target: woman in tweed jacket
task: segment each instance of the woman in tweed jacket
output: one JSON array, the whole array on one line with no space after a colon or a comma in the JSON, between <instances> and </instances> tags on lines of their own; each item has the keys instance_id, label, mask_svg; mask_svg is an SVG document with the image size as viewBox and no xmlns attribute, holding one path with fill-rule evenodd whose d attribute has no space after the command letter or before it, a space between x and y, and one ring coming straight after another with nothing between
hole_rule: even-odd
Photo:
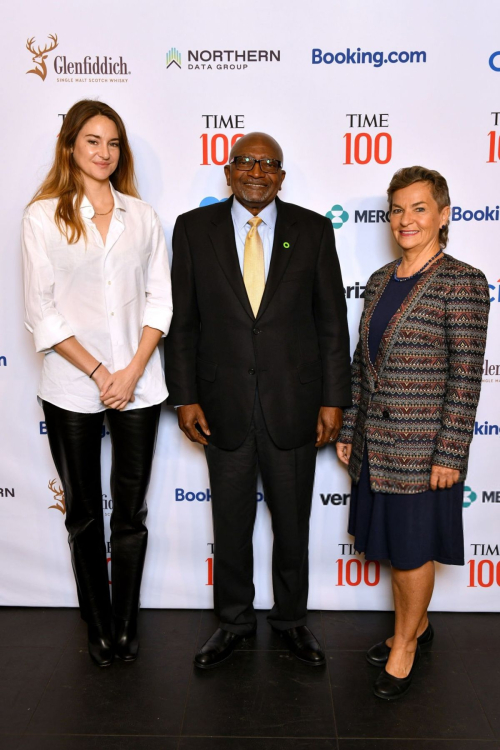
<instances>
[{"instance_id":1,"label":"woman in tweed jacket","mask_svg":"<svg viewBox=\"0 0 500 750\"><path fill-rule=\"evenodd\" d=\"M430 645L434 633L426 615L434 584L434 562L464 565L462 515L463 488L481 383L490 295L488 284L482 272L442 252L447 245L450 202L446 180L437 172L413 166L395 173L388 190L392 230L403 256L375 272L368 281L357 347L352 361L353 406L344 412L344 424L337 443L338 458L348 465L353 484L348 533L355 535L355 548L371 560L389 559L392 566L392 580L395 608L395 636L371 648L366 655L369 663L383 667L374 687L376 696L390 700L400 697L408 690L421 647Z\"/></svg>"}]
</instances>

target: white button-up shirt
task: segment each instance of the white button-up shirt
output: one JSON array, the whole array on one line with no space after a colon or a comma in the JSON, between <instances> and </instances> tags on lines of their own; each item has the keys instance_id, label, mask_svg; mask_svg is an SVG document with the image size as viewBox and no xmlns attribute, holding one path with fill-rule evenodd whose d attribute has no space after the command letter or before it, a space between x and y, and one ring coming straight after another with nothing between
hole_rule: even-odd
<instances>
[{"instance_id":1,"label":"white button-up shirt","mask_svg":"<svg viewBox=\"0 0 500 750\"><path fill-rule=\"evenodd\" d=\"M80 208L87 232L87 242L82 236L76 244L68 243L55 224L54 214L58 199L38 201L27 207L23 218L22 239L26 328L33 334L36 350L45 354L38 394L39 398L71 411L83 413L94 413L107 409L100 399L97 384L53 349L54 345L74 335L80 344L112 372L122 369L130 363L138 348L144 325L168 333L172 315L172 298L167 248L161 224L152 207L140 200L117 192L111 187L115 204L105 244L92 219L94 210L89 200L84 198ZM134 392L135 401L127 404L126 409L137 409L160 403L168 396L159 351L156 347Z\"/></svg>"}]
</instances>

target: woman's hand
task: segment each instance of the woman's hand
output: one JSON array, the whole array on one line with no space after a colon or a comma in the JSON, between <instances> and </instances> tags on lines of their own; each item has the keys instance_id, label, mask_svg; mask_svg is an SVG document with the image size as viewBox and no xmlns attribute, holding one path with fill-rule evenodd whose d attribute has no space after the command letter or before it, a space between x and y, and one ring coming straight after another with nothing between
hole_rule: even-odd
<instances>
[{"instance_id":1,"label":"woman's hand","mask_svg":"<svg viewBox=\"0 0 500 750\"><path fill-rule=\"evenodd\" d=\"M91 378L96 384L100 391L101 391L103 385L107 380L111 376L109 371L104 364L101 364L94 373Z\"/></svg>"},{"instance_id":2,"label":"woman's hand","mask_svg":"<svg viewBox=\"0 0 500 750\"><path fill-rule=\"evenodd\" d=\"M438 465L432 465L430 481L430 486L431 490L450 488L459 480L460 473L458 470Z\"/></svg>"},{"instance_id":3,"label":"woman's hand","mask_svg":"<svg viewBox=\"0 0 500 750\"><path fill-rule=\"evenodd\" d=\"M348 444L337 442L336 447L337 455L340 461L348 466L352 450L352 444Z\"/></svg>"},{"instance_id":4,"label":"woman's hand","mask_svg":"<svg viewBox=\"0 0 500 750\"><path fill-rule=\"evenodd\" d=\"M119 410L123 410L128 403L135 401L134 392L135 388L139 379L143 373L133 362L127 367L112 374L108 373L108 377L100 384L100 396L101 400L107 408L111 408Z\"/></svg>"}]
</instances>

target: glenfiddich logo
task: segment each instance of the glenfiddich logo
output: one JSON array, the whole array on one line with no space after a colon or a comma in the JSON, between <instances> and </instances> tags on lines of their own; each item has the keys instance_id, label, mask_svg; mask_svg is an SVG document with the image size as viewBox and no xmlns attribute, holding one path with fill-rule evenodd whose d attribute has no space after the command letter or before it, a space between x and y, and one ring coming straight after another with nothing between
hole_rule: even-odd
<instances>
[{"instance_id":1,"label":"glenfiddich logo","mask_svg":"<svg viewBox=\"0 0 500 750\"><path fill-rule=\"evenodd\" d=\"M53 505L47 507L50 509L56 509L60 511L63 515L66 514L66 506L64 492L60 485L56 489L56 479L49 480L48 487L54 495L56 503Z\"/></svg>"},{"instance_id":2,"label":"glenfiddich logo","mask_svg":"<svg viewBox=\"0 0 500 750\"><path fill-rule=\"evenodd\" d=\"M127 83L131 72L125 59L120 55L115 57L101 54L97 55L86 55L80 59L73 59L65 54L56 54L51 61L56 77L55 82L64 84L71 83ZM35 37L27 39L26 47L33 56L35 67L25 72L36 74L45 82L48 72L46 61L50 53L60 45L56 34L48 34L49 43L42 47L41 45L35 46Z\"/></svg>"},{"instance_id":3,"label":"glenfiddich logo","mask_svg":"<svg viewBox=\"0 0 500 750\"><path fill-rule=\"evenodd\" d=\"M53 34L49 34L48 37L52 41L42 49L39 45L37 49L34 48L35 37L27 39L26 47L33 56L32 60L37 67L25 72L28 73L32 73L38 75L44 81L47 75L47 68L45 62L49 52L53 51L58 45L57 35Z\"/></svg>"}]
</instances>

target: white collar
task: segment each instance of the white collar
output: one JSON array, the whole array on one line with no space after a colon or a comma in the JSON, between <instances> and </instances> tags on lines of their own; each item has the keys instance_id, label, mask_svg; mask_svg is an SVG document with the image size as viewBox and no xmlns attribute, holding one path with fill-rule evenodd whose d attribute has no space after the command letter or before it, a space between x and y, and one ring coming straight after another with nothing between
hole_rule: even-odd
<instances>
[{"instance_id":1,"label":"white collar","mask_svg":"<svg viewBox=\"0 0 500 750\"><path fill-rule=\"evenodd\" d=\"M109 183L110 188L114 203L114 212L117 219L121 221L122 220L119 211L126 211L126 206L122 194L115 190L112 184ZM95 211L90 201L85 194L80 205L80 210L84 218L91 219L95 216Z\"/></svg>"}]
</instances>

